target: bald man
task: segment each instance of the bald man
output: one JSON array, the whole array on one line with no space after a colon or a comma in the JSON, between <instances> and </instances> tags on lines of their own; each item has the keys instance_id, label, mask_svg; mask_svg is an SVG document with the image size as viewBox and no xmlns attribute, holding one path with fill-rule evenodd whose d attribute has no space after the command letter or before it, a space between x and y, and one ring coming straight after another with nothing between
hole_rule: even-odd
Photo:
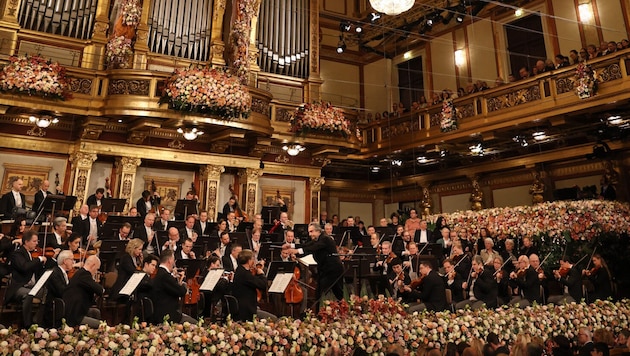
<instances>
[{"instance_id":1,"label":"bald man","mask_svg":"<svg viewBox=\"0 0 630 356\"><path fill-rule=\"evenodd\" d=\"M63 299L65 303L65 317L68 325L71 326L86 324L92 328L98 328L100 323L100 310L91 307L95 304L94 297L96 295L102 296L104 292L104 288L94 280L102 263L97 255L92 255L87 258L83 267L78 270L70 280L68 285L63 294Z\"/></svg>"},{"instance_id":2,"label":"bald man","mask_svg":"<svg viewBox=\"0 0 630 356\"><path fill-rule=\"evenodd\" d=\"M53 194L48 190L50 186L50 182L48 180L44 180L41 184L39 189L37 193L35 193L34 199L33 210L38 211L41 209L43 201L44 201L47 196Z\"/></svg>"}]
</instances>

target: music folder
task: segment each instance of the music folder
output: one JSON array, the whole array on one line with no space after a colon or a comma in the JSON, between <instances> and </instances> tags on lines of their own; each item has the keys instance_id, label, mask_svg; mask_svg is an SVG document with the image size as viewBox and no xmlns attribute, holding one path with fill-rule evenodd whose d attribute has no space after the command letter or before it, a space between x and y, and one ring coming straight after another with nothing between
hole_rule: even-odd
<instances>
[{"instance_id":1,"label":"music folder","mask_svg":"<svg viewBox=\"0 0 630 356\"><path fill-rule=\"evenodd\" d=\"M224 272L224 269L213 269L209 270L203 282L200 287L200 291L213 291L220 278L221 278Z\"/></svg>"},{"instance_id":2,"label":"music folder","mask_svg":"<svg viewBox=\"0 0 630 356\"><path fill-rule=\"evenodd\" d=\"M113 212L117 212L119 213L123 211L127 200L125 199L108 198L104 198L102 201L101 206L101 212L105 212L109 213Z\"/></svg>"},{"instance_id":3,"label":"music folder","mask_svg":"<svg viewBox=\"0 0 630 356\"><path fill-rule=\"evenodd\" d=\"M47 281L52 273L54 273L52 269L45 271L42 275L38 280L34 286L29 292L28 295L33 296L37 295L37 294Z\"/></svg>"},{"instance_id":4,"label":"music folder","mask_svg":"<svg viewBox=\"0 0 630 356\"><path fill-rule=\"evenodd\" d=\"M120 291L119 294L121 295L125 295L129 296L133 294L138 286L142 280L146 275L144 272L137 272L132 274L132 275L127 282Z\"/></svg>"},{"instance_id":5,"label":"music folder","mask_svg":"<svg viewBox=\"0 0 630 356\"><path fill-rule=\"evenodd\" d=\"M284 293L288 285L291 281L293 277L293 273L278 273L273 280L271 285L268 290L269 293Z\"/></svg>"},{"instance_id":6,"label":"music folder","mask_svg":"<svg viewBox=\"0 0 630 356\"><path fill-rule=\"evenodd\" d=\"M183 219L186 219L188 215L194 214L198 214L198 212L197 208L198 202L197 200L192 200L180 199L176 201L175 214L179 215L183 217Z\"/></svg>"}]
</instances>

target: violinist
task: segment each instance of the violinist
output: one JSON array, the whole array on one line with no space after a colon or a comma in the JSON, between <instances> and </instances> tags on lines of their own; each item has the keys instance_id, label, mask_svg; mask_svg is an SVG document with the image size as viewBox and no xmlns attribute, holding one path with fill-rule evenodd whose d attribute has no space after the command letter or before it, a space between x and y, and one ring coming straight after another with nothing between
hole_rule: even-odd
<instances>
[{"instance_id":1,"label":"violinist","mask_svg":"<svg viewBox=\"0 0 630 356\"><path fill-rule=\"evenodd\" d=\"M324 232L324 233L328 236L334 237L334 227L332 223L327 223L323 226Z\"/></svg>"},{"instance_id":2,"label":"violinist","mask_svg":"<svg viewBox=\"0 0 630 356\"><path fill-rule=\"evenodd\" d=\"M497 295L498 291L496 281L494 280L493 273L491 268L484 268L483 259L478 255L473 257L472 258L472 266L467 281L464 282L462 286L464 289L469 291L469 298L457 303L456 308L459 309L463 309L467 306L471 307L475 311L484 305L488 308L495 308L497 305Z\"/></svg>"},{"instance_id":3,"label":"violinist","mask_svg":"<svg viewBox=\"0 0 630 356\"><path fill-rule=\"evenodd\" d=\"M222 257L222 266L226 272L233 272L237 269L238 265L238 258L239 254L242 250L242 246L237 243L232 244L230 253L226 254Z\"/></svg>"},{"instance_id":4,"label":"violinist","mask_svg":"<svg viewBox=\"0 0 630 356\"><path fill-rule=\"evenodd\" d=\"M407 246L406 254L403 258L403 267L409 269L409 274L412 279L417 278L419 273L419 248L415 242L411 241Z\"/></svg>"},{"instance_id":5,"label":"violinist","mask_svg":"<svg viewBox=\"0 0 630 356\"><path fill-rule=\"evenodd\" d=\"M193 241L189 238L186 237L180 246L176 249L175 254L175 259L177 260L188 259L196 259L196 257L195 252L191 249L193 249Z\"/></svg>"},{"instance_id":6,"label":"violinist","mask_svg":"<svg viewBox=\"0 0 630 356\"><path fill-rule=\"evenodd\" d=\"M82 204L79 210L79 214L73 217L71 221L73 228L73 232L77 232L82 236L87 236L89 229L88 218L90 210L88 204Z\"/></svg>"},{"instance_id":7,"label":"violinist","mask_svg":"<svg viewBox=\"0 0 630 356\"><path fill-rule=\"evenodd\" d=\"M392 249L396 255L402 259L409 253L407 250L409 242L412 242L411 238L411 234L407 231L402 230L400 236L396 235L392 243ZM400 229L403 229L402 226L399 226Z\"/></svg>"},{"instance_id":8,"label":"violinist","mask_svg":"<svg viewBox=\"0 0 630 356\"><path fill-rule=\"evenodd\" d=\"M0 234L0 279L10 273L10 267L8 263L9 261L10 255L20 247L22 243L22 236L27 229L25 217L18 217L15 221L8 235Z\"/></svg>"},{"instance_id":9,"label":"violinist","mask_svg":"<svg viewBox=\"0 0 630 356\"><path fill-rule=\"evenodd\" d=\"M240 247L237 256L237 260L238 264L234 274L232 286L232 293L238 301L238 313L233 318L238 321L251 321L255 314L261 314L257 307L257 290L262 292L266 291L267 285L267 281L261 266L257 267L251 250L246 250L240 251Z\"/></svg>"},{"instance_id":10,"label":"violinist","mask_svg":"<svg viewBox=\"0 0 630 356\"><path fill-rule=\"evenodd\" d=\"M209 237L210 235L210 228L209 230L210 225L208 221L208 213L206 210L202 210L199 214L199 220L195 223L194 228L198 235L198 236Z\"/></svg>"},{"instance_id":11,"label":"violinist","mask_svg":"<svg viewBox=\"0 0 630 356\"><path fill-rule=\"evenodd\" d=\"M411 279L408 273L408 269L403 268L402 261L399 257L392 259L390 266L390 271L388 274L388 280L391 285L391 289L393 292L392 296L395 298L401 298L402 302L407 303L416 302L418 298L418 292L412 290L409 286L411 282Z\"/></svg>"},{"instance_id":12,"label":"violinist","mask_svg":"<svg viewBox=\"0 0 630 356\"><path fill-rule=\"evenodd\" d=\"M221 232L219 245L218 248L212 253L221 259L226 255L229 254L232 248L231 240L228 232L226 231L222 231L224 232Z\"/></svg>"},{"instance_id":13,"label":"violinist","mask_svg":"<svg viewBox=\"0 0 630 356\"><path fill-rule=\"evenodd\" d=\"M148 190L143 190L141 198L140 197L136 203L136 207L139 215L145 217L149 212L153 212L157 210L157 206L161 203L161 198L156 189L153 193Z\"/></svg>"},{"instance_id":14,"label":"violinist","mask_svg":"<svg viewBox=\"0 0 630 356\"><path fill-rule=\"evenodd\" d=\"M499 304L502 305L506 305L511 299L509 288L509 278L510 272L505 268L512 263L509 262L505 263L502 257L499 256L494 259L493 265L494 271L493 275L497 284Z\"/></svg>"},{"instance_id":15,"label":"violinist","mask_svg":"<svg viewBox=\"0 0 630 356\"><path fill-rule=\"evenodd\" d=\"M381 242L381 254L378 256L376 256L376 261L372 270L381 276L375 282L375 295L385 294L386 289L390 295L394 294L389 283L388 284L387 276L389 273L391 268L389 265L396 256L391 249L391 242L387 241Z\"/></svg>"},{"instance_id":16,"label":"violinist","mask_svg":"<svg viewBox=\"0 0 630 356\"><path fill-rule=\"evenodd\" d=\"M378 234L379 233L374 233L370 235L370 246L376 250L380 249L379 248L379 242L380 238Z\"/></svg>"},{"instance_id":17,"label":"violinist","mask_svg":"<svg viewBox=\"0 0 630 356\"><path fill-rule=\"evenodd\" d=\"M86 204L91 207L92 206L97 206L98 209L102 204L102 200L104 196L105 192L105 189L100 187L96 189L95 193L89 196L86 201Z\"/></svg>"},{"instance_id":18,"label":"violinist","mask_svg":"<svg viewBox=\"0 0 630 356\"><path fill-rule=\"evenodd\" d=\"M510 273L510 284L513 288L518 287L520 291L519 296L512 298L509 304L512 305L518 303L521 308L531 305L532 302L542 303L542 298L540 288L541 286L537 271L530 265L529 258L525 255L520 255L518 261L518 270Z\"/></svg>"},{"instance_id":19,"label":"violinist","mask_svg":"<svg viewBox=\"0 0 630 356\"><path fill-rule=\"evenodd\" d=\"M590 303L598 299L602 300L606 300L607 298L612 296L611 275L607 265L600 254L596 253L591 257L592 268L583 270L582 273L594 286L594 290L587 295L588 301Z\"/></svg>"},{"instance_id":20,"label":"violinist","mask_svg":"<svg viewBox=\"0 0 630 356\"><path fill-rule=\"evenodd\" d=\"M5 298L6 302L13 302L20 303L22 306L24 328L28 328L32 323L32 296L27 295L35 284L37 278L44 272L45 268L54 266L54 261L44 256L34 257L30 254L38 248L38 236L36 232L29 230L24 233L22 246L12 254L10 258L12 269L12 276L11 283L7 288Z\"/></svg>"},{"instance_id":21,"label":"violinist","mask_svg":"<svg viewBox=\"0 0 630 356\"><path fill-rule=\"evenodd\" d=\"M583 298L581 274L580 270L573 265L570 261L570 258L565 256L560 258L560 269L553 271L554 276L558 281L564 285L564 293L560 296L552 296L548 298L548 302L551 303L562 304L574 302L579 302Z\"/></svg>"},{"instance_id":22,"label":"violinist","mask_svg":"<svg viewBox=\"0 0 630 356\"><path fill-rule=\"evenodd\" d=\"M532 268L536 271L538 278L541 282L541 283L545 281L547 277L543 269L542 269L540 260L537 254L531 254L529 257L529 263Z\"/></svg>"},{"instance_id":23,"label":"violinist","mask_svg":"<svg viewBox=\"0 0 630 356\"><path fill-rule=\"evenodd\" d=\"M448 305L446 298L445 285L442 279L437 272L432 269L431 262L425 260L420 263L420 270L422 281L420 285L421 291L419 297L421 304L413 306L409 308L409 312L412 313L416 311L425 311L425 310L438 312L447 309Z\"/></svg>"},{"instance_id":24,"label":"violinist","mask_svg":"<svg viewBox=\"0 0 630 356\"><path fill-rule=\"evenodd\" d=\"M74 263L73 267L78 268L82 267L81 266L80 262L86 258L86 249L81 248L82 242L82 236L76 233L74 233L68 237L62 246L62 251L66 250L70 251L73 255Z\"/></svg>"},{"instance_id":25,"label":"violinist","mask_svg":"<svg viewBox=\"0 0 630 356\"><path fill-rule=\"evenodd\" d=\"M506 239L504 243L504 247L505 249L501 252L501 256L504 261L511 260L504 267L508 274L513 271L518 263L518 260L514 253L515 253L514 248L515 244L513 239Z\"/></svg>"},{"instance_id":26,"label":"violinist","mask_svg":"<svg viewBox=\"0 0 630 356\"><path fill-rule=\"evenodd\" d=\"M125 253L121 255L117 270L117 278L110 293L113 300L114 300L118 297L118 293L124 286L135 272L141 271L143 266L143 247L144 243L140 238L136 238L129 241L125 249Z\"/></svg>"},{"instance_id":27,"label":"violinist","mask_svg":"<svg viewBox=\"0 0 630 356\"><path fill-rule=\"evenodd\" d=\"M462 248L461 239L460 241L454 242L451 251L451 258L455 264L455 269L458 274L465 278L469 275L471 268L471 261L470 255L464 253Z\"/></svg>"},{"instance_id":28,"label":"violinist","mask_svg":"<svg viewBox=\"0 0 630 356\"><path fill-rule=\"evenodd\" d=\"M227 223L227 221L223 219L220 219L217 224L217 230L218 231L214 232L218 238L222 238L221 237L224 232L228 232Z\"/></svg>"},{"instance_id":29,"label":"violinist","mask_svg":"<svg viewBox=\"0 0 630 356\"><path fill-rule=\"evenodd\" d=\"M228 314L227 308L224 305L222 309L218 303L225 296L223 295L230 294L231 277L234 274L224 273L224 275L220 278L212 291L203 291L205 303L204 304L204 316L210 317L213 322L218 318L222 318ZM208 259L208 271L221 268L221 260L216 256L210 256Z\"/></svg>"},{"instance_id":30,"label":"violinist","mask_svg":"<svg viewBox=\"0 0 630 356\"><path fill-rule=\"evenodd\" d=\"M72 278L63 294L63 299L65 303L65 317L68 325L71 326L86 324L92 328L98 328L100 324L100 310L93 307L94 303L94 295L102 296L104 292L103 286L95 281L96 276L100 268L101 262L97 255L92 255L87 258L84 265Z\"/></svg>"},{"instance_id":31,"label":"violinist","mask_svg":"<svg viewBox=\"0 0 630 356\"><path fill-rule=\"evenodd\" d=\"M451 294L453 303L461 302L464 298L462 285L464 281L462 276L455 269L455 263L450 259L446 259L443 263L445 274L443 278L446 288L451 290Z\"/></svg>"},{"instance_id":32,"label":"violinist","mask_svg":"<svg viewBox=\"0 0 630 356\"><path fill-rule=\"evenodd\" d=\"M74 262L74 258L72 252L69 250L65 250L60 252L57 258L57 266L54 267L52 273L46 283L47 295L45 299L44 310L44 318L43 316L45 326L52 326L52 318L53 314L52 309L52 303L55 298L62 298L65 290L69 282L68 272L73 268Z\"/></svg>"},{"instance_id":33,"label":"violinist","mask_svg":"<svg viewBox=\"0 0 630 356\"><path fill-rule=\"evenodd\" d=\"M187 238L191 239L195 244L199 236L197 232L194 228L196 221L195 217L193 215L189 215L186 219L185 222L185 226L179 232L180 236L183 238Z\"/></svg>"},{"instance_id":34,"label":"violinist","mask_svg":"<svg viewBox=\"0 0 630 356\"><path fill-rule=\"evenodd\" d=\"M151 298L154 308L154 312L151 318L151 322L155 324L162 323L166 315L169 315L170 320L177 323L181 323L185 322L196 323L195 319L185 314L180 311L180 298L182 298L187 294L188 290L185 280L185 273L178 273L174 276L175 259L172 250L164 250L160 256L160 264L157 270L155 278L153 280L153 288L151 294Z\"/></svg>"},{"instance_id":35,"label":"violinist","mask_svg":"<svg viewBox=\"0 0 630 356\"><path fill-rule=\"evenodd\" d=\"M46 243L46 247L51 247L54 249L61 249L64 242L66 238L72 234L72 231L67 228L67 219L63 217L56 217L53 221L53 233L48 235Z\"/></svg>"},{"instance_id":36,"label":"violinist","mask_svg":"<svg viewBox=\"0 0 630 356\"><path fill-rule=\"evenodd\" d=\"M157 231L167 231L169 227L170 219L170 213L171 213L170 209L166 208L163 208L159 213L160 219L156 221L154 225L154 229Z\"/></svg>"}]
</instances>

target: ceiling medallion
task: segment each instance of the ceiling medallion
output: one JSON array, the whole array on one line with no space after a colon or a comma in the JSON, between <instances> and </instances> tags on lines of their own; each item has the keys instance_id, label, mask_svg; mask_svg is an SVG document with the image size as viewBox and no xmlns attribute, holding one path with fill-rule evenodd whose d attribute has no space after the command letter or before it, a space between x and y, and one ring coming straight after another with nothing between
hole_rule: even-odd
<instances>
[{"instance_id":1,"label":"ceiling medallion","mask_svg":"<svg viewBox=\"0 0 630 356\"><path fill-rule=\"evenodd\" d=\"M375 11L389 15L397 15L403 12L407 11L413 7L415 0L370 0L370 4Z\"/></svg>"}]
</instances>

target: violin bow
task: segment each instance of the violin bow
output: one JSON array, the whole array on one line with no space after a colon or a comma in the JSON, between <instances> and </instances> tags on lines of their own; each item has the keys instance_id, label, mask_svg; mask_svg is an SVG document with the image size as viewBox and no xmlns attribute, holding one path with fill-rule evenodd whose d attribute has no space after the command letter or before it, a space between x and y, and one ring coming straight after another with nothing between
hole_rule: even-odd
<instances>
[{"instance_id":1,"label":"violin bow","mask_svg":"<svg viewBox=\"0 0 630 356\"><path fill-rule=\"evenodd\" d=\"M552 253L553 252L549 252L545 257L541 263L540 263L539 267L543 267L542 266L550 256Z\"/></svg>"},{"instance_id":2,"label":"violin bow","mask_svg":"<svg viewBox=\"0 0 630 356\"><path fill-rule=\"evenodd\" d=\"M511 261L511 259L506 259L506 261L502 264L500 268L493 273L493 277L497 275L503 268L507 263ZM542 263L541 264L542 266Z\"/></svg>"}]
</instances>

